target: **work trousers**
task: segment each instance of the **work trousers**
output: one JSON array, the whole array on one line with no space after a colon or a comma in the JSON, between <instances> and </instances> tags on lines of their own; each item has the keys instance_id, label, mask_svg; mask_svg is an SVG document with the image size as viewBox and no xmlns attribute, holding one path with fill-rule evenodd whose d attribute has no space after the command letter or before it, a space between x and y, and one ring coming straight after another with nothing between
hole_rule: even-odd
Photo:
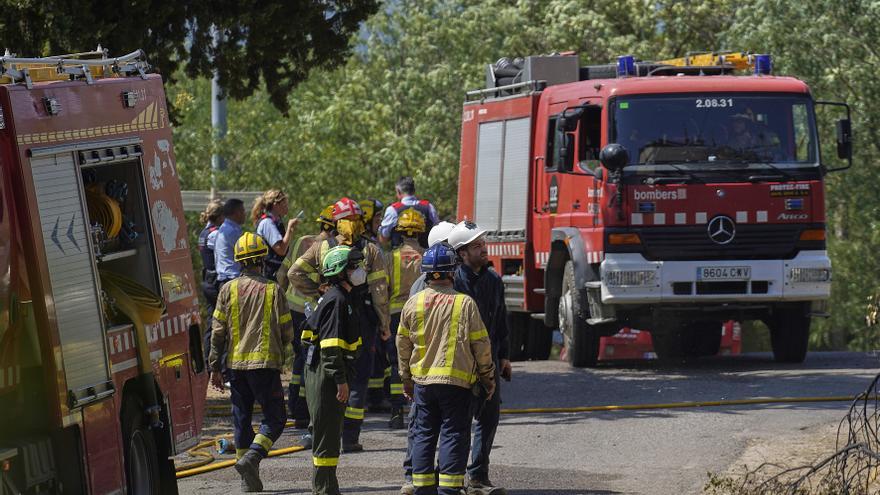
<instances>
[{"instance_id":1,"label":"work trousers","mask_svg":"<svg viewBox=\"0 0 880 495\"><path fill-rule=\"evenodd\" d=\"M390 363L391 370L388 382L388 393L391 404L394 409L401 409L405 404L405 399L403 395L403 388L402 381L399 374L399 367L396 343L396 338L401 317L401 313L391 314L390 325L392 336L385 342L381 343L385 354Z\"/></svg>"},{"instance_id":2,"label":"work trousers","mask_svg":"<svg viewBox=\"0 0 880 495\"><path fill-rule=\"evenodd\" d=\"M413 427L412 453L413 469L413 483L416 495L458 495L463 487L465 472L467 464L472 412L471 401L472 394L470 389L452 385L430 385L426 386L415 384L414 400L417 411ZM435 472L435 452L438 448L439 441L439 474Z\"/></svg>"},{"instance_id":3,"label":"work trousers","mask_svg":"<svg viewBox=\"0 0 880 495\"><path fill-rule=\"evenodd\" d=\"M294 334L293 348L295 353L292 368L292 376L288 388L288 404L287 402L289 416L299 425L307 425L310 420L309 410L306 403L306 393L304 385L304 378L303 374L305 365L305 353L301 341L303 326L306 320L305 314L294 311L291 311Z\"/></svg>"},{"instance_id":4,"label":"work trousers","mask_svg":"<svg viewBox=\"0 0 880 495\"><path fill-rule=\"evenodd\" d=\"M336 495L340 493L336 473L340 452L340 442L343 419L346 407L336 399L337 391L337 385L331 376L324 371L323 364L319 363L316 367L307 367L305 371L305 380L306 400L312 420L313 440L312 452L314 469L313 476L313 495Z\"/></svg>"},{"instance_id":5,"label":"work trousers","mask_svg":"<svg viewBox=\"0 0 880 495\"><path fill-rule=\"evenodd\" d=\"M377 334L371 331L362 336L363 350L356 360L354 376L350 382L350 392L348 406L345 411L342 438L343 443L347 445L358 443L361 430L364 419L369 380L372 373L374 356L376 351Z\"/></svg>"},{"instance_id":6,"label":"work trousers","mask_svg":"<svg viewBox=\"0 0 880 495\"><path fill-rule=\"evenodd\" d=\"M410 406L409 413L407 419L407 446L403 465L404 469L404 477L406 482L412 482L412 474L413 470L412 465L412 447L415 429L414 428L415 420L417 413L417 406L414 401Z\"/></svg>"},{"instance_id":7,"label":"work trousers","mask_svg":"<svg viewBox=\"0 0 880 495\"><path fill-rule=\"evenodd\" d=\"M484 482L488 479L490 456L500 418L501 398L501 381L499 377L500 366L496 360L495 365L495 379L496 389L491 399L484 404L482 410L474 423L473 432L473 443L471 449L471 463L468 467L469 478ZM483 400L475 396L473 400Z\"/></svg>"},{"instance_id":8,"label":"work trousers","mask_svg":"<svg viewBox=\"0 0 880 495\"><path fill-rule=\"evenodd\" d=\"M207 314L204 338L204 345L203 349L206 362L209 370L210 366L208 359L210 353L213 316L219 292L218 284L212 281L202 281L202 291L206 301L206 306ZM221 362L225 362L224 358Z\"/></svg>"},{"instance_id":9,"label":"work trousers","mask_svg":"<svg viewBox=\"0 0 880 495\"><path fill-rule=\"evenodd\" d=\"M368 403L371 408L382 406L384 399L388 397L388 384L391 371L390 365L381 344L377 345L377 351L375 354L373 368L369 382L368 389Z\"/></svg>"},{"instance_id":10,"label":"work trousers","mask_svg":"<svg viewBox=\"0 0 880 495\"><path fill-rule=\"evenodd\" d=\"M231 397L234 426L234 439L236 447L236 455L239 459L249 449L254 449L265 458L274 443L281 435L285 426L286 418L283 402L283 391L279 370L272 369L239 370L229 369L228 374L231 391ZM255 434L252 424L254 402L259 403L262 409L263 417L259 431Z\"/></svg>"}]
</instances>

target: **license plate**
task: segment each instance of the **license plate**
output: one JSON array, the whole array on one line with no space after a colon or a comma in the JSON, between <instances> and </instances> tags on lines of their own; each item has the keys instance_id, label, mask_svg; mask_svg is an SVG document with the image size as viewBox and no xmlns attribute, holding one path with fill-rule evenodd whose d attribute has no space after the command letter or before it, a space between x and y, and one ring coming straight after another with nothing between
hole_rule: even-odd
<instances>
[{"instance_id":1,"label":"license plate","mask_svg":"<svg viewBox=\"0 0 880 495\"><path fill-rule=\"evenodd\" d=\"M697 272L697 279L701 281L742 281L750 279L751 267L698 267Z\"/></svg>"}]
</instances>

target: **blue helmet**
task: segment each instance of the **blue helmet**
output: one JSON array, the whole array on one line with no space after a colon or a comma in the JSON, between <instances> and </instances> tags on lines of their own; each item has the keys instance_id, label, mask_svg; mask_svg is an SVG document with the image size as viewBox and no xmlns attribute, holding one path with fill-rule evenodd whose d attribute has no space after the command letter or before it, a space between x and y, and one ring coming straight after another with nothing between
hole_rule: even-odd
<instances>
[{"instance_id":1,"label":"blue helmet","mask_svg":"<svg viewBox=\"0 0 880 495\"><path fill-rule=\"evenodd\" d=\"M454 272L456 268L456 256L455 252L449 244L444 242L440 242L428 248L424 253L422 257L421 270L424 273L445 273Z\"/></svg>"}]
</instances>

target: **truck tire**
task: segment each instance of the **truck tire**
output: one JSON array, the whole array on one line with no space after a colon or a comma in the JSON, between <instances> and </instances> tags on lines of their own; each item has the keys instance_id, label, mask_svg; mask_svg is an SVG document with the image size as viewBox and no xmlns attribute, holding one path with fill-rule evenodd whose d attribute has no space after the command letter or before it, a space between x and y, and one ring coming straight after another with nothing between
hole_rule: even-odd
<instances>
[{"instance_id":1,"label":"truck tire","mask_svg":"<svg viewBox=\"0 0 880 495\"><path fill-rule=\"evenodd\" d=\"M526 351L530 360L545 360L549 359L551 353L553 340L553 329L545 326L542 320L537 320L529 316L528 337L526 347Z\"/></svg>"},{"instance_id":2,"label":"truck tire","mask_svg":"<svg viewBox=\"0 0 880 495\"><path fill-rule=\"evenodd\" d=\"M591 367L596 365L597 360L600 334L597 329L587 323L589 312L584 292L578 289L575 281L573 261L569 260L565 264L562 282L561 296L559 302L559 320L566 347L568 362L575 367Z\"/></svg>"},{"instance_id":3,"label":"truck tire","mask_svg":"<svg viewBox=\"0 0 880 495\"><path fill-rule=\"evenodd\" d=\"M525 361L528 357L527 351L529 330L529 315L526 313L510 312L508 316L509 342L510 349L509 357L511 361Z\"/></svg>"},{"instance_id":4,"label":"truck tire","mask_svg":"<svg viewBox=\"0 0 880 495\"><path fill-rule=\"evenodd\" d=\"M124 444L124 458L127 492L131 495L159 495L161 483L157 449L152 431L148 428L140 399L135 396L128 396L124 401L121 420L122 437Z\"/></svg>"},{"instance_id":5,"label":"truck tire","mask_svg":"<svg viewBox=\"0 0 880 495\"><path fill-rule=\"evenodd\" d=\"M781 363L802 363L807 355L811 318L808 313L808 306L800 304L794 306L776 309L772 318L766 322L770 330L771 343L774 359Z\"/></svg>"}]
</instances>

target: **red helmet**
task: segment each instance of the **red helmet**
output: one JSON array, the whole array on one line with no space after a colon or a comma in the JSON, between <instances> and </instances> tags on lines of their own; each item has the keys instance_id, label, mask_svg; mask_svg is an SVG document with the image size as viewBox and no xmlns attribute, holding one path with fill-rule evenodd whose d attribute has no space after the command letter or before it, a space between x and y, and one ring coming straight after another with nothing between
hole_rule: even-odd
<instances>
[{"instance_id":1,"label":"red helmet","mask_svg":"<svg viewBox=\"0 0 880 495\"><path fill-rule=\"evenodd\" d=\"M333 211L333 220L336 221L352 217L363 217L363 211L357 202L347 197L343 197L334 204Z\"/></svg>"}]
</instances>

